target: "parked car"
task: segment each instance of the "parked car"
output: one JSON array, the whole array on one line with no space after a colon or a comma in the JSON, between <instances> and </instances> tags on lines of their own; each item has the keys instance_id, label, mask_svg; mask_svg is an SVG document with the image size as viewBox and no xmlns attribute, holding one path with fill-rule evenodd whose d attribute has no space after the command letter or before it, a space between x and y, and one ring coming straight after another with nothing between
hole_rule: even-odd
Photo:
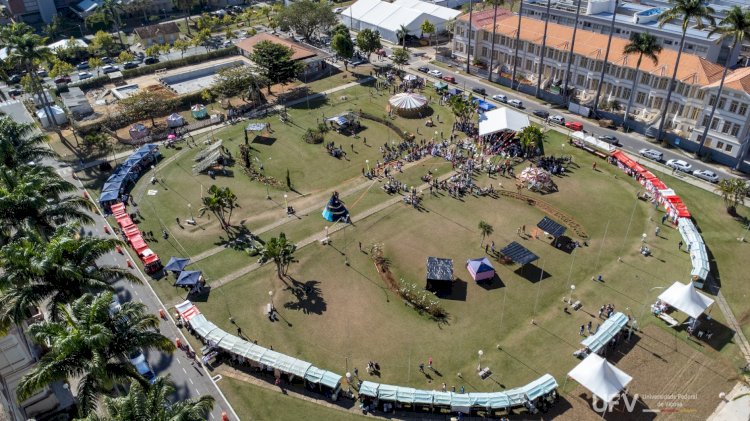
<instances>
[{"instance_id":1,"label":"parked car","mask_svg":"<svg viewBox=\"0 0 750 421\"><path fill-rule=\"evenodd\" d=\"M666 165L676 170L677 170L689 173L692 169L692 165L683 160L675 159L671 159L666 162Z\"/></svg>"},{"instance_id":2,"label":"parked car","mask_svg":"<svg viewBox=\"0 0 750 421\"><path fill-rule=\"evenodd\" d=\"M144 59L144 64L147 65L155 64L159 62L159 59L155 57L149 56Z\"/></svg>"},{"instance_id":3,"label":"parked car","mask_svg":"<svg viewBox=\"0 0 750 421\"><path fill-rule=\"evenodd\" d=\"M85 72L79 72L78 75L79 80L84 80L90 78L94 77L92 76L94 75L89 72Z\"/></svg>"},{"instance_id":4,"label":"parked car","mask_svg":"<svg viewBox=\"0 0 750 421\"><path fill-rule=\"evenodd\" d=\"M712 183L718 183L719 179L718 175L714 172L709 170L695 170L692 174L696 177Z\"/></svg>"},{"instance_id":5,"label":"parked car","mask_svg":"<svg viewBox=\"0 0 750 421\"><path fill-rule=\"evenodd\" d=\"M647 148L643 148L645 149L640 149L638 153L642 156L656 161L659 162L663 160L663 153L659 151Z\"/></svg>"},{"instance_id":6,"label":"parked car","mask_svg":"<svg viewBox=\"0 0 750 421\"><path fill-rule=\"evenodd\" d=\"M111 64L115 61L111 58L106 56L101 58L102 62L106 64Z\"/></svg>"},{"instance_id":7,"label":"parked car","mask_svg":"<svg viewBox=\"0 0 750 421\"><path fill-rule=\"evenodd\" d=\"M472 92L482 95L486 95L486 89L482 87L474 87L470 90L472 90Z\"/></svg>"},{"instance_id":8,"label":"parked car","mask_svg":"<svg viewBox=\"0 0 750 421\"><path fill-rule=\"evenodd\" d=\"M36 73L38 77L42 77L43 78L48 76L48 74L47 70L43 69L39 69Z\"/></svg>"},{"instance_id":9,"label":"parked car","mask_svg":"<svg viewBox=\"0 0 750 421\"><path fill-rule=\"evenodd\" d=\"M71 80L70 76L64 75L54 79L54 83L57 85L61 85L70 83L72 81Z\"/></svg>"},{"instance_id":10,"label":"parked car","mask_svg":"<svg viewBox=\"0 0 750 421\"><path fill-rule=\"evenodd\" d=\"M564 126L574 131L583 131L583 127L582 123L574 121L570 122L566 122Z\"/></svg>"},{"instance_id":11,"label":"parked car","mask_svg":"<svg viewBox=\"0 0 750 421\"><path fill-rule=\"evenodd\" d=\"M507 101L508 104L514 107L521 109L523 108L523 104L522 101L516 99L512 99Z\"/></svg>"},{"instance_id":12,"label":"parked car","mask_svg":"<svg viewBox=\"0 0 750 421\"><path fill-rule=\"evenodd\" d=\"M555 115L548 118L549 122L561 125L565 125L565 119L563 116L559 115Z\"/></svg>"},{"instance_id":13,"label":"parked car","mask_svg":"<svg viewBox=\"0 0 750 421\"><path fill-rule=\"evenodd\" d=\"M154 384L158 378L147 361L143 353L139 351L132 355L130 359L131 363L141 375L149 381L149 383Z\"/></svg>"},{"instance_id":14,"label":"parked car","mask_svg":"<svg viewBox=\"0 0 750 421\"><path fill-rule=\"evenodd\" d=\"M344 8L340 7L338 7L334 9L334 13L337 14L339 14L343 12Z\"/></svg>"},{"instance_id":15,"label":"parked car","mask_svg":"<svg viewBox=\"0 0 750 421\"><path fill-rule=\"evenodd\" d=\"M14 74L9 77L9 83L19 83L22 77L20 74Z\"/></svg>"},{"instance_id":16,"label":"parked car","mask_svg":"<svg viewBox=\"0 0 750 421\"><path fill-rule=\"evenodd\" d=\"M119 71L119 69L117 66L109 65L109 64L102 67L102 72L105 74L111 73Z\"/></svg>"},{"instance_id":17,"label":"parked car","mask_svg":"<svg viewBox=\"0 0 750 421\"><path fill-rule=\"evenodd\" d=\"M85 70L90 68L88 61L83 61L76 66L78 70Z\"/></svg>"},{"instance_id":18,"label":"parked car","mask_svg":"<svg viewBox=\"0 0 750 421\"><path fill-rule=\"evenodd\" d=\"M443 77L443 73L439 70L435 69L431 70L430 69L427 73L434 77L441 78Z\"/></svg>"},{"instance_id":19,"label":"parked car","mask_svg":"<svg viewBox=\"0 0 750 421\"><path fill-rule=\"evenodd\" d=\"M506 95L498 94L494 95L493 94L492 98L497 101L504 103L507 103L508 100Z\"/></svg>"},{"instance_id":20,"label":"parked car","mask_svg":"<svg viewBox=\"0 0 750 421\"><path fill-rule=\"evenodd\" d=\"M456 83L455 77L453 76L443 76L442 79L450 83Z\"/></svg>"},{"instance_id":21,"label":"parked car","mask_svg":"<svg viewBox=\"0 0 750 421\"><path fill-rule=\"evenodd\" d=\"M23 94L23 89L19 87L13 87L15 88L11 88L8 90L8 94L12 96L19 96Z\"/></svg>"},{"instance_id":22,"label":"parked car","mask_svg":"<svg viewBox=\"0 0 750 421\"><path fill-rule=\"evenodd\" d=\"M118 314L121 309L121 304L118 295L113 293L112 299L109 306L109 313L112 315Z\"/></svg>"},{"instance_id":23,"label":"parked car","mask_svg":"<svg viewBox=\"0 0 750 421\"><path fill-rule=\"evenodd\" d=\"M431 70L427 67L425 66L419 66L417 70L424 73L429 73L430 71Z\"/></svg>"},{"instance_id":24,"label":"parked car","mask_svg":"<svg viewBox=\"0 0 750 421\"><path fill-rule=\"evenodd\" d=\"M615 146L621 146L618 140L615 136L607 135L601 135L597 137L598 140L611 144Z\"/></svg>"},{"instance_id":25,"label":"parked car","mask_svg":"<svg viewBox=\"0 0 750 421\"><path fill-rule=\"evenodd\" d=\"M545 110L534 110L533 113L534 115L543 119L547 119L549 116L549 112Z\"/></svg>"},{"instance_id":26,"label":"parked car","mask_svg":"<svg viewBox=\"0 0 750 421\"><path fill-rule=\"evenodd\" d=\"M138 63L134 61L130 61L123 64L123 69L131 69L136 68L138 67Z\"/></svg>"}]
</instances>

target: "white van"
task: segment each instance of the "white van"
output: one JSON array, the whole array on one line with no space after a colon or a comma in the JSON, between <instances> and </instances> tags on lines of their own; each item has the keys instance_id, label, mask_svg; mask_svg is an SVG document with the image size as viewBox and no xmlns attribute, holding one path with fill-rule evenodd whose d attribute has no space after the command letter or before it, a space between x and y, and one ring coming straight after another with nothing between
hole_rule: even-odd
<instances>
[{"instance_id":1,"label":"white van","mask_svg":"<svg viewBox=\"0 0 750 421\"><path fill-rule=\"evenodd\" d=\"M523 104L522 101L516 99L512 99L507 101L507 103L512 106L518 108L523 108Z\"/></svg>"},{"instance_id":2,"label":"white van","mask_svg":"<svg viewBox=\"0 0 750 421\"><path fill-rule=\"evenodd\" d=\"M659 162L663 160L663 153L659 151L651 149L644 148L644 149L639 150L639 154L649 159L655 160L655 161Z\"/></svg>"},{"instance_id":3,"label":"white van","mask_svg":"<svg viewBox=\"0 0 750 421\"><path fill-rule=\"evenodd\" d=\"M549 116L548 121L549 121L556 124L563 125L565 124L565 119L563 116L559 115Z\"/></svg>"}]
</instances>

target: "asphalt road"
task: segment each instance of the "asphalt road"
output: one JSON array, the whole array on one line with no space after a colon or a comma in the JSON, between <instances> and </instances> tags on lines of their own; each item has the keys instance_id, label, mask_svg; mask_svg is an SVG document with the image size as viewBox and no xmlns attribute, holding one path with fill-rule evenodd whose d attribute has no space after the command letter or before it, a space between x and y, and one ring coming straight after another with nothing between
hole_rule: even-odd
<instances>
[{"instance_id":1,"label":"asphalt road","mask_svg":"<svg viewBox=\"0 0 750 421\"><path fill-rule=\"evenodd\" d=\"M177 350L171 356L158 352L147 352L146 356L155 373L159 376L165 376L169 374L177 389L176 399L196 398L202 395L213 395L216 401L214 407L208 419L220 421L223 410L227 412L231 421L239 419L210 376L214 376L202 366L191 365L191 360L187 358L183 351ZM114 284L120 302L137 301L144 303L151 312L158 314L160 308L166 309L149 284L151 282L156 282L142 273L139 267L135 264L134 273L143 280L143 285L136 285L123 281L119 281ZM95 221L95 226L86 226L85 229L93 235L105 237L114 235L112 228L100 214L91 214ZM101 258L97 263L127 267L127 260L135 261L129 253L132 250L128 247L123 247L124 256L114 252ZM54 167L63 178L79 187L79 194L83 194L84 188L81 182L73 177L73 170L66 164L56 161L51 161L47 163ZM179 337L183 343L188 343L182 332L176 326L171 317L167 320L162 320L160 328L161 333L173 340ZM108 227L110 235L104 230ZM166 279L157 282L168 282Z\"/></svg>"}]
</instances>

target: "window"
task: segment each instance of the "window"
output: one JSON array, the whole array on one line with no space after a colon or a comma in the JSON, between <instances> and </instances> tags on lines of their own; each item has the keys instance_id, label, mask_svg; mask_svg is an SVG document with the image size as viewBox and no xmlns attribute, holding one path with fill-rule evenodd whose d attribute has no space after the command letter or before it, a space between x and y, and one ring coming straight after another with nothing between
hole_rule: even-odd
<instances>
[{"instance_id":1,"label":"window","mask_svg":"<svg viewBox=\"0 0 750 421\"><path fill-rule=\"evenodd\" d=\"M636 103L643 104L645 104L646 98L646 93L642 92L637 92L636 99Z\"/></svg>"},{"instance_id":2,"label":"window","mask_svg":"<svg viewBox=\"0 0 750 421\"><path fill-rule=\"evenodd\" d=\"M716 95L712 95L710 99L709 100L708 106L709 104L709 106L713 106L716 100Z\"/></svg>"},{"instance_id":3,"label":"window","mask_svg":"<svg viewBox=\"0 0 750 421\"><path fill-rule=\"evenodd\" d=\"M649 84L650 75L645 73L643 73L641 77L641 84Z\"/></svg>"},{"instance_id":4,"label":"window","mask_svg":"<svg viewBox=\"0 0 750 421\"><path fill-rule=\"evenodd\" d=\"M702 127L705 127L708 123L709 116L708 115L704 115L703 120L701 124Z\"/></svg>"},{"instance_id":5,"label":"window","mask_svg":"<svg viewBox=\"0 0 750 421\"><path fill-rule=\"evenodd\" d=\"M489 33L487 32L483 32L483 34L482 38L484 41L488 41L489 37Z\"/></svg>"},{"instance_id":6,"label":"window","mask_svg":"<svg viewBox=\"0 0 750 421\"><path fill-rule=\"evenodd\" d=\"M713 119L711 122L710 129L712 130L716 130L717 128L719 123L719 119L717 118L713 118Z\"/></svg>"},{"instance_id":7,"label":"window","mask_svg":"<svg viewBox=\"0 0 750 421\"><path fill-rule=\"evenodd\" d=\"M665 78L661 78L659 81L658 85L658 89L665 90L667 89L668 80Z\"/></svg>"},{"instance_id":8,"label":"window","mask_svg":"<svg viewBox=\"0 0 750 421\"><path fill-rule=\"evenodd\" d=\"M481 52L481 56L483 57L487 57L488 53L488 48L486 47L482 47Z\"/></svg>"},{"instance_id":9,"label":"window","mask_svg":"<svg viewBox=\"0 0 750 421\"><path fill-rule=\"evenodd\" d=\"M705 147L711 147L712 143L713 145L713 140L712 138L708 138L705 143Z\"/></svg>"},{"instance_id":10,"label":"window","mask_svg":"<svg viewBox=\"0 0 750 421\"><path fill-rule=\"evenodd\" d=\"M673 41L671 40L664 40L664 44L667 45L672 45L673 43Z\"/></svg>"},{"instance_id":11,"label":"window","mask_svg":"<svg viewBox=\"0 0 750 421\"><path fill-rule=\"evenodd\" d=\"M723 110L726 102L726 98L723 98L723 97L719 99L718 108Z\"/></svg>"},{"instance_id":12,"label":"window","mask_svg":"<svg viewBox=\"0 0 750 421\"><path fill-rule=\"evenodd\" d=\"M700 109L696 107L691 110L690 117L688 117L692 120L697 120ZM705 123L702 125L705 126Z\"/></svg>"},{"instance_id":13,"label":"window","mask_svg":"<svg viewBox=\"0 0 750 421\"><path fill-rule=\"evenodd\" d=\"M717 149L722 149L724 146L724 142L719 141L718 143L717 141Z\"/></svg>"},{"instance_id":14,"label":"window","mask_svg":"<svg viewBox=\"0 0 750 421\"><path fill-rule=\"evenodd\" d=\"M733 145L729 144L728 143L725 147L725 151L727 152L731 152L733 148Z\"/></svg>"},{"instance_id":15,"label":"window","mask_svg":"<svg viewBox=\"0 0 750 421\"><path fill-rule=\"evenodd\" d=\"M629 99L631 95L631 90L630 88L626 88L623 90L623 94L622 96L623 98L627 98Z\"/></svg>"},{"instance_id":16,"label":"window","mask_svg":"<svg viewBox=\"0 0 750 421\"><path fill-rule=\"evenodd\" d=\"M580 62L580 67L588 68L588 63L589 59L584 57L581 57Z\"/></svg>"},{"instance_id":17,"label":"window","mask_svg":"<svg viewBox=\"0 0 750 421\"><path fill-rule=\"evenodd\" d=\"M737 112L737 109L739 105L737 101L733 101L730 103L729 110L730 112L735 113Z\"/></svg>"},{"instance_id":18,"label":"window","mask_svg":"<svg viewBox=\"0 0 750 421\"><path fill-rule=\"evenodd\" d=\"M584 86L585 84L585 75L577 75L576 84L576 85L580 86Z\"/></svg>"},{"instance_id":19,"label":"window","mask_svg":"<svg viewBox=\"0 0 750 421\"><path fill-rule=\"evenodd\" d=\"M729 132L731 128L732 124L733 123L728 122L724 122L721 132L725 134Z\"/></svg>"},{"instance_id":20,"label":"window","mask_svg":"<svg viewBox=\"0 0 750 421\"><path fill-rule=\"evenodd\" d=\"M739 134L740 126L739 124L733 124L731 131L731 136L735 137Z\"/></svg>"},{"instance_id":21,"label":"window","mask_svg":"<svg viewBox=\"0 0 750 421\"><path fill-rule=\"evenodd\" d=\"M742 103L739 107L738 114L744 116L747 112L747 108L748 108L746 103Z\"/></svg>"}]
</instances>

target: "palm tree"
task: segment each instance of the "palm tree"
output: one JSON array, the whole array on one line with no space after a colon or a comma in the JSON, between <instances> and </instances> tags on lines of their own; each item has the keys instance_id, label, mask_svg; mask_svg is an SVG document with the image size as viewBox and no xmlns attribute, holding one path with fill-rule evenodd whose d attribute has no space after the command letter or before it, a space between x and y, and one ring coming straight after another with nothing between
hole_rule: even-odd
<instances>
[{"instance_id":1,"label":"palm tree","mask_svg":"<svg viewBox=\"0 0 750 421\"><path fill-rule=\"evenodd\" d=\"M113 23L115 31L117 32L121 47L125 45L123 41L122 35L120 30L121 24L120 13L123 12L123 5L119 1L113 0L103 0L101 6L105 17L109 17Z\"/></svg>"},{"instance_id":2,"label":"palm tree","mask_svg":"<svg viewBox=\"0 0 750 421\"><path fill-rule=\"evenodd\" d=\"M570 43L570 48L568 53L565 77L565 81L563 90L563 94L564 98L568 99L568 88L570 80L572 63L574 59L574 49L576 38L581 6L583 0L578 0L575 17L572 39Z\"/></svg>"},{"instance_id":3,"label":"palm tree","mask_svg":"<svg viewBox=\"0 0 750 421\"><path fill-rule=\"evenodd\" d=\"M29 123L20 123L7 116L0 116L0 163L10 168L14 168L20 165L39 161L41 159L51 157L55 155L49 147L40 146L46 142L47 137L36 130L34 125Z\"/></svg>"},{"instance_id":4,"label":"palm tree","mask_svg":"<svg viewBox=\"0 0 750 421\"><path fill-rule=\"evenodd\" d=\"M405 26L401 24L399 28L396 32L397 38L401 40L402 44L402 48L407 49L406 44L406 40L411 31Z\"/></svg>"},{"instance_id":5,"label":"palm tree","mask_svg":"<svg viewBox=\"0 0 750 421\"><path fill-rule=\"evenodd\" d=\"M713 190L721 196L725 204L727 212L732 215L736 215L736 206L744 203L744 199L747 194L747 186L744 180L734 178L730 179L722 179Z\"/></svg>"},{"instance_id":6,"label":"palm tree","mask_svg":"<svg viewBox=\"0 0 750 421\"><path fill-rule=\"evenodd\" d=\"M448 101L448 105L460 124L463 124L470 120L474 110L473 99L471 95L468 99L462 95L455 95L450 97Z\"/></svg>"},{"instance_id":7,"label":"palm tree","mask_svg":"<svg viewBox=\"0 0 750 421\"><path fill-rule=\"evenodd\" d=\"M230 225L230 221L233 209L238 208L237 197L228 187L220 188L213 184L208 191L209 195L202 197L202 206L199 211L201 216L210 211L217 217L221 225L222 229L227 230Z\"/></svg>"},{"instance_id":8,"label":"palm tree","mask_svg":"<svg viewBox=\"0 0 750 421\"><path fill-rule=\"evenodd\" d=\"M709 128L723 91L724 82L730 66L731 65L732 53L737 46L743 44L745 39L750 38L750 11L746 11L738 6L733 6L727 13L717 26L712 27L708 35L720 34L716 42L720 45L727 40L731 40L731 47L727 57L716 97L703 132L696 155L700 156L702 150L708 135Z\"/></svg>"},{"instance_id":9,"label":"palm tree","mask_svg":"<svg viewBox=\"0 0 750 421\"><path fill-rule=\"evenodd\" d=\"M682 52L684 47L686 32L692 21L695 22L697 27L702 27L705 19L711 26L715 26L715 20L713 16L715 12L713 8L707 5L701 0L671 0L672 7L660 15L658 22L660 27L673 20L677 20L681 21L682 33L679 44L677 57L674 66L673 74L668 87L667 95L665 100L660 122L656 137L657 141L661 139L669 108L672 93L676 87L676 79Z\"/></svg>"},{"instance_id":10,"label":"palm tree","mask_svg":"<svg viewBox=\"0 0 750 421\"><path fill-rule=\"evenodd\" d=\"M488 77L488 81L492 82L492 77L494 58L494 52L496 31L497 9L500 4L505 4L505 0L489 0L493 6L493 17L492 36L490 54L489 68ZM511 8L512 10L512 3Z\"/></svg>"},{"instance_id":11,"label":"palm tree","mask_svg":"<svg viewBox=\"0 0 750 421\"><path fill-rule=\"evenodd\" d=\"M215 398L210 395L204 395L196 399L182 399L173 403L171 398L176 390L174 385L167 376L158 378L155 383L146 387L137 381L132 381L126 395L117 397L105 396L101 406L105 415L100 415L92 412L83 421L125 421L138 420L161 421L204 421L214 405Z\"/></svg>"},{"instance_id":12,"label":"palm tree","mask_svg":"<svg viewBox=\"0 0 750 421\"><path fill-rule=\"evenodd\" d=\"M466 73L470 75L471 53L472 29L473 24L472 20L473 14L473 0L469 0L469 10L468 29L467 40L468 38L467 53Z\"/></svg>"},{"instance_id":13,"label":"palm tree","mask_svg":"<svg viewBox=\"0 0 750 421\"><path fill-rule=\"evenodd\" d=\"M523 6L524 2L521 0L519 3L518 22L516 31L516 35L514 53L513 67L511 79L511 89L513 89L513 84L515 81L517 74L517 70L518 56L520 44L521 26L523 11Z\"/></svg>"},{"instance_id":14,"label":"palm tree","mask_svg":"<svg viewBox=\"0 0 750 421\"><path fill-rule=\"evenodd\" d=\"M64 317L59 321L46 321L33 324L29 328L30 335L35 342L49 347L49 352L42 357L37 365L21 378L17 392L19 401L25 400L38 390L56 381L62 381L74 378L78 381L77 396L80 415L85 417L95 406L97 397L112 390L115 383L133 379L144 385L148 383L128 361L129 355L146 350L156 350L170 353L176 348L171 340L157 332L160 321L156 315L148 311L144 303L130 301L123 304L119 312L110 315L109 308L113 294L108 292L100 295L85 294L70 304L70 309L62 306L60 310Z\"/></svg>"},{"instance_id":15,"label":"palm tree","mask_svg":"<svg viewBox=\"0 0 750 421\"><path fill-rule=\"evenodd\" d=\"M631 91L625 111L624 119L624 123L627 123L631 107L636 94L636 89L639 77L640 67L644 56L650 59L656 65L658 65L658 55L661 51L662 47L656 37L647 32L643 33L633 33L630 38L630 42L623 48L623 53L627 55L638 54L633 82L631 87Z\"/></svg>"},{"instance_id":16,"label":"palm tree","mask_svg":"<svg viewBox=\"0 0 750 421\"><path fill-rule=\"evenodd\" d=\"M519 136L520 144L524 150L528 153L536 147L543 153L543 143L546 138L546 134L540 127L531 125L524 128Z\"/></svg>"},{"instance_id":17,"label":"palm tree","mask_svg":"<svg viewBox=\"0 0 750 421\"><path fill-rule=\"evenodd\" d=\"M96 263L104 256L114 251L117 246L123 246L122 242L114 238L104 238L89 236L78 236L82 226L76 224L67 224L57 228L47 242L33 236L21 238L0 249L0 263L4 270L0 278L0 319L14 322L23 321L29 308L44 305L53 320L59 320L61 307L88 292L112 290L111 283L121 279L140 284L141 280L125 268Z\"/></svg>"},{"instance_id":18,"label":"palm tree","mask_svg":"<svg viewBox=\"0 0 750 421\"><path fill-rule=\"evenodd\" d=\"M596 118L598 110L599 100L604 83L604 78L609 66L609 62L608 59L610 51L612 38L614 33L615 20L617 15L618 0L615 0L611 23L610 25L607 45L599 81L596 94L594 100L593 112L593 116Z\"/></svg>"},{"instance_id":19,"label":"palm tree","mask_svg":"<svg viewBox=\"0 0 750 421\"><path fill-rule=\"evenodd\" d=\"M89 200L79 196L70 194L78 190L73 184L63 180L51 167L22 165L13 169L4 166L0 167L0 232L7 236L14 235L18 236L28 233L38 233L43 237L52 232L55 226L62 222L73 221L84 223L93 223L92 218L84 212L92 206Z\"/></svg>"},{"instance_id":20,"label":"palm tree","mask_svg":"<svg viewBox=\"0 0 750 421\"><path fill-rule=\"evenodd\" d=\"M190 35L190 29L189 20L190 12L195 4L195 0L173 0L175 5L178 10L185 12L185 23L187 30L187 34ZM270 8L265 7L261 10L267 10L270 14ZM267 19L268 17L267 13L266 15Z\"/></svg>"},{"instance_id":21,"label":"palm tree","mask_svg":"<svg viewBox=\"0 0 750 421\"><path fill-rule=\"evenodd\" d=\"M494 232L494 228L488 223L483 220L479 222L478 227L479 228L482 240L481 241L480 246L482 246L484 241L486 237L490 235Z\"/></svg>"},{"instance_id":22,"label":"palm tree","mask_svg":"<svg viewBox=\"0 0 750 421\"><path fill-rule=\"evenodd\" d=\"M277 275L280 280L286 275L289 265L295 261L293 255L296 250L296 245L288 241L285 234L281 232L278 237L274 237L268 240L260 251L260 257L259 262L264 263L270 261L275 263L277 270Z\"/></svg>"},{"instance_id":23,"label":"palm tree","mask_svg":"<svg viewBox=\"0 0 750 421\"><path fill-rule=\"evenodd\" d=\"M545 23L544 27L543 38L541 49L540 59L538 73L536 88L535 97L539 98L539 94L543 75L543 69L546 46L547 35L548 25L550 17L551 0L548 0L547 2Z\"/></svg>"}]
</instances>

